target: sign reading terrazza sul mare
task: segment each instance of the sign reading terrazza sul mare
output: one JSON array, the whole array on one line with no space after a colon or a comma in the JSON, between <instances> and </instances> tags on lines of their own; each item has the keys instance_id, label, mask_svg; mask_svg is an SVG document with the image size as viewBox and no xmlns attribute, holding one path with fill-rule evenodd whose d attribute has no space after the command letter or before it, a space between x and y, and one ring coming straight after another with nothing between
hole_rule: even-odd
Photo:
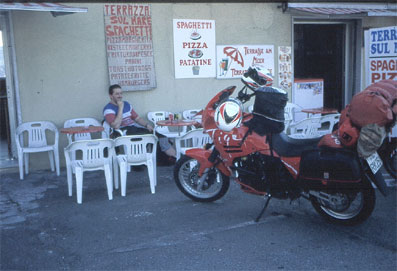
<instances>
[{"instance_id":1,"label":"sign reading terrazza sul mare","mask_svg":"<svg viewBox=\"0 0 397 271\"><path fill-rule=\"evenodd\" d=\"M156 81L154 63L152 37L152 22L150 5L146 4L104 4L105 31L107 56L108 62L108 69L110 84L118 84L126 91L148 90L156 87Z\"/></svg>"},{"instance_id":2,"label":"sign reading terrazza sul mare","mask_svg":"<svg viewBox=\"0 0 397 271\"><path fill-rule=\"evenodd\" d=\"M366 75L366 84L367 86L378 81L387 79L392 80L397 80L397 26L388 26L390 27L375 28L365 31L365 53Z\"/></svg>"}]
</instances>

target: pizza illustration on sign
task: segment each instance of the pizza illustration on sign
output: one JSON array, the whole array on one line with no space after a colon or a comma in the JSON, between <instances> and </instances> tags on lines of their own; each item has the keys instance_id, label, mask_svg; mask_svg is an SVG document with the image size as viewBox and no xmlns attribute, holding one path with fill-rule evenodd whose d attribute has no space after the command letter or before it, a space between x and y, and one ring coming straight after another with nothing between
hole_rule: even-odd
<instances>
[{"instance_id":1,"label":"pizza illustration on sign","mask_svg":"<svg viewBox=\"0 0 397 271\"><path fill-rule=\"evenodd\" d=\"M191 58L201 58L203 56L203 52L201 50L197 49L192 49L194 50L189 51L188 56Z\"/></svg>"},{"instance_id":2,"label":"pizza illustration on sign","mask_svg":"<svg viewBox=\"0 0 397 271\"><path fill-rule=\"evenodd\" d=\"M201 36L197 31L193 31L190 36L191 39L193 40L197 40L201 38Z\"/></svg>"}]
</instances>

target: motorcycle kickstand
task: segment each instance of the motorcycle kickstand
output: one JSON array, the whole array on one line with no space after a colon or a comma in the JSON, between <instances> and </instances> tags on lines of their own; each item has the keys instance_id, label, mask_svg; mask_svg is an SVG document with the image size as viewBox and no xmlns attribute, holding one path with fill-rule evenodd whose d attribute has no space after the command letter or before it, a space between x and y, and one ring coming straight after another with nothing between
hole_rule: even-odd
<instances>
[{"instance_id":1,"label":"motorcycle kickstand","mask_svg":"<svg viewBox=\"0 0 397 271\"><path fill-rule=\"evenodd\" d=\"M263 215L265 211L268 206L269 203L272 196L269 194L268 194L264 197L267 197L267 199L264 206L259 214L255 220L255 222L258 222Z\"/></svg>"}]
</instances>

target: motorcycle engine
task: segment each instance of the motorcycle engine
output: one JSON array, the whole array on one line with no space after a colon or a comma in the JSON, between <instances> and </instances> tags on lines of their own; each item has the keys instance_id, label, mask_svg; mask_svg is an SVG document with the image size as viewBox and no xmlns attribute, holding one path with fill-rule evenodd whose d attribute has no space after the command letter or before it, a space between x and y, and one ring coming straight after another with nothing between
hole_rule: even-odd
<instances>
[{"instance_id":1,"label":"motorcycle engine","mask_svg":"<svg viewBox=\"0 0 397 271\"><path fill-rule=\"evenodd\" d=\"M288 197L288 193L291 189L291 184L295 182L283 165L279 158L266 155L257 152L247 156L236 158L234 162L234 168L238 173L238 178L241 183L241 188L245 191L260 194L269 193L278 198L284 198Z\"/></svg>"}]
</instances>

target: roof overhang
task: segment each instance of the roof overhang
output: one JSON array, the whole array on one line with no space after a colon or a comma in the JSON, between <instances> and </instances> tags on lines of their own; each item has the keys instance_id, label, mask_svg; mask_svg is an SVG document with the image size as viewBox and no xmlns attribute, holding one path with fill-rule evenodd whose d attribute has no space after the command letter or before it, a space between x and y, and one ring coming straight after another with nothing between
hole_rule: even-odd
<instances>
[{"instance_id":1,"label":"roof overhang","mask_svg":"<svg viewBox=\"0 0 397 271\"><path fill-rule=\"evenodd\" d=\"M47 11L51 12L54 17L56 16L69 14L74 13L84 13L88 11L88 8L72 7L68 6L58 3L42 2L38 3L28 2L4 2L0 4L0 11L22 10L27 11Z\"/></svg>"},{"instance_id":2,"label":"roof overhang","mask_svg":"<svg viewBox=\"0 0 397 271\"><path fill-rule=\"evenodd\" d=\"M362 3L351 3L342 2L338 3L285 3L282 8L284 12L288 10L293 14L298 15L312 15L332 17L347 16L397 16L397 4L387 3L380 4Z\"/></svg>"}]
</instances>

